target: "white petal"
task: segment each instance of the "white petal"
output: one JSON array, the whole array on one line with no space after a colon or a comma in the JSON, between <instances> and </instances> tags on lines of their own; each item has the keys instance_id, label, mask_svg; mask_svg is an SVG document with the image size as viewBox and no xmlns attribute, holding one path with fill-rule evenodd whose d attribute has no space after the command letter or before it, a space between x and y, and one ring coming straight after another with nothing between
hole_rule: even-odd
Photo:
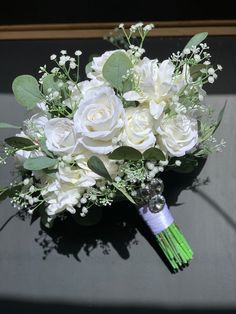
<instances>
[{"instance_id":1,"label":"white petal","mask_svg":"<svg viewBox=\"0 0 236 314\"><path fill-rule=\"evenodd\" d=\"M76 212L75 208L72 206L67 206L66 209L68 211L72 214L75 214Z\"/></svg>"},{"instance_id":2,"label":"white petal","mask_svg":"<svg viewBox=\"0 0 236 314\"><path fill-rule=\"evenodd\" d=\"M150 112L151 114L156 120L159 119L162 114L164 110L165 104L165 102L162 102L158 104L152 100L149 105L150 107Z\"/></svg>"},{"instance_id":3,"label":"white petal","mask_svg":"<svg viewBox=\"0 0 236 314\"><path fill-rule=\"evenodd\" d=\"M140 101L142 100L142 96L138 93L135 91L128 91L130 92L126 92L123 96L126 101Z\"/></svg>"}]
</instances>

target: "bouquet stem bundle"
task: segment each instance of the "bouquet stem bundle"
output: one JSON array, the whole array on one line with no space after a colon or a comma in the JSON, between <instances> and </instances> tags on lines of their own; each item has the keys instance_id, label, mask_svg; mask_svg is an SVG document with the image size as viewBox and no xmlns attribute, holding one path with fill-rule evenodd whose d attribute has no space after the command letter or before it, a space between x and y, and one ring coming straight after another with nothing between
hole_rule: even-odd
<instances>
[{"instance_id":1,"label":"bouquet stem bundle","mask_svg":"<svg viewBox=\"0 0 236 314\"><path fill-rule=\"evenodd\" d=\"M191 248L185 238L178 226L174 223L172 223L168 228L156 235L156 238L159 245L174 270L176 271L184 266L189 264L193 257L193 252Z\"/></svg>"},{"instance_id":2,"label":"bouquet stem bundle","mask_svg":"<svg viewBox=\"0 0 236 314\"><path fill-rule=\"evenodd\" d=\"M141 205L138 209L139 213L150 229L150 230L154 235L160 247L165 255L171 266L174 271L177 271L185 266L189 264L193 257L193 252L183 234L179 228L175 223L174 219L168 208L166 204L165 198L161 194L164 188L163 183L161 179L153 179L150 183L138 191L138 197L137 202Z\"/></svg>"}]
</instances>

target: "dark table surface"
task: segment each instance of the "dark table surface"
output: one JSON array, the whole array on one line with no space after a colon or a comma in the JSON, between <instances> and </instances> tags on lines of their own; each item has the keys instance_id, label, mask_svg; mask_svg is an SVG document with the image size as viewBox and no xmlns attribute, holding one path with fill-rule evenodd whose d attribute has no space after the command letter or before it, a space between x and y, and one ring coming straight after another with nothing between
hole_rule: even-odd
<instances>
[{"instance_id":1,"label":"dark table surface","mask_svg":"<svg viewBox=\"0 0 236 314\"><path fill-rule=\"evenodd\" d=\"M225 138L227 145L223 152L210 156L198 175L200 185L194 190L188 188L193 180L183 177L181 183L177 177L173 176L174 189L170 201L172 212L194 250L195 256L189 267L173 275L160 257L157 249L140 223L134 211L125 204L106 212L102 223L94 229L88 228L79 228L71 221L68 226L57 225L55 230L49 232L41 231L38 221L31 225L28 219L24 221L18 217L11 218L16 212L7 200L0 205L0 313L69 313L173 313L236 313L236 273L235 269L236 255L236 162L236 87L235 83L236 65L236 37L212 37L208 40L215 63L223 64L224 70L215 85L209 88L208 102L218 110L228 101L225 115L216 135L218 140ZM64 49L71 51L78 49L85 51L82 62L86 63L86 56L95 51L101 52L111 47L99 40L40 40L36 41L0 41L0 120L18 124L27 116L25 110L18 105L11 93L11 83L14 77L22 73L36 74L39 66L47 63L50 55ZM147 51L150 57L158 56L160 60L184 46L186 38L160 38L147 40ZM10 172L13 166L10 161L7 166L0 169L0 184L10 182ZM9 130L1 130L1 140L15 132ZM208 177L208 184L203 184Z\"/></svg>"}]
</instances>

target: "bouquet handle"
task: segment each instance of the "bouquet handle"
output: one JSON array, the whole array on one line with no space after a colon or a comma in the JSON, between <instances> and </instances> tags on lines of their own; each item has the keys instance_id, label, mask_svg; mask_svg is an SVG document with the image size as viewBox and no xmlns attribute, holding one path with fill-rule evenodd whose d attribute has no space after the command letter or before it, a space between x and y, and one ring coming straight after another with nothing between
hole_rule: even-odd
<instances>
[{"instance_id":1,"label":"bouquet handle","mask_svg":"<svg viewBox=\"0 0 236 314\"><path fill-rule=\"evenodd\" d=\"M176 224L172 215L166 203L164 198L161 194L163 188L163 184L160 179L156 179L153 181L139 192L139 196L143 196L138 200L142 199L142 205L138 207L138 211L140 215L147 225L155 237L160 247L165 255L171 266L174 271L177 271L190 263L193 258L193 252L191 248L180 229Z\"/></svg>"}]
</instances>

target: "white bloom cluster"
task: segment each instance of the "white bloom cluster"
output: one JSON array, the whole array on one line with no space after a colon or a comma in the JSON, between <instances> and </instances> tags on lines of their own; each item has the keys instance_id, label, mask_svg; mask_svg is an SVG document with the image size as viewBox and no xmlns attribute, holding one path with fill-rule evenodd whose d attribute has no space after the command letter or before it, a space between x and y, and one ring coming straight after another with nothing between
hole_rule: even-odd
<instances>
[{"instance_id":1,"label":"white bloom cluster","mask_svg":"<svg viewBox=\"0 0 236 314\"><path fill-rule=\"evenodd\" d=\"M73 214L79 211L81 216L85 216L92 205L110 205L118 191L131 196L136 196L136 189L163 172L165 167L173 166L181 167L181 159L187 155L202 152L205 143L209 142L211 127L206 129L207 135L200 131L198 123L205 108L203 85L208 82L213 83L217 77L216 72L223 70L219 64L216 69L210 64L207 44L201 44L178 52L162 62L142 56L145 52L143 44L146 35L155 26L138 23L130 27L128 34L121 23L119 27L125 34L128 44L128 50L120 49L108 51L98 57L93 58L87 73L87 80L79 81L79 58L82 51L76 50L75 57L70 57L66 50L62 50L59 57L53 53L50 58L57 65L48 73L46 65L40 68L43 99L37 106L38 112L25 122L23 131L17 135L26 146L8 151L9 155L15 155L20 165L31 171L32 176L23 181L21 190L12 201L17 205L23 207L30 206L30 213L43 204L50 223L55 217L67 211ZM139 46L133 44L131 38L136 31L142 39ZM5 159L1 158L0 163L5 163ZM123 63L128 68L123 71ZM111 67L110 62L116 62ZM123 147L123 152L117 152ZM122 67L119 63L122 58ZM46 161L48 165L41 164Z\"/></svg>"}]
</instances>

